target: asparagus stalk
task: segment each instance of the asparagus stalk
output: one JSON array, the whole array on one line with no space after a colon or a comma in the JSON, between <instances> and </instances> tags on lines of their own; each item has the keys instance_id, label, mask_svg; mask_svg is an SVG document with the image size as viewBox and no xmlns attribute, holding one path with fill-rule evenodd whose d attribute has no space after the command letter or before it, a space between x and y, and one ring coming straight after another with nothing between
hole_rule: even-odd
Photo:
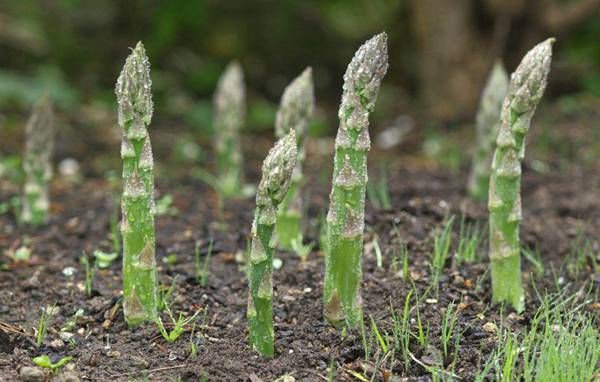
<instances>
[{"instance_id":1,"label":"asparagus stalk","mask_svg":"<svg viewBox=\"0 0 600 382\"><path fill-rule=\"evenodd\" d=\"M503 103L501 114L501 123L496 142L496 147L492 164L492 172L489 189L488 207L490 216L490 241L489 256L491 264L493 301L509 303L520 313L524 308L524 295L521 276L519 230L520 222L522 218L520 189L521 177L521 166L525 152L525 136L530 126L531 119L544 92L550 67L554 38L550 38L537 45L527 53L511 77L507 95Z\"/></svg>"},{"instance_id":2,"label":"asparagus stalk","mask_svg":"<svg viewBox=\"0 0 600 382\"><path fill-rule=\"evenodd\" d=\"M43 96L35 105L26 126L25 136L26 136L24 167L26 178L24 186L23 208L21 218L24 223L35 225L41 225L46 223L48 219L49 205L48 183L52 177L52 158L54 143L53 110L48 96Z\"/></svg>"},{"instance_id":3,"label":"asparagus stalk","mask_svg":"<svg viewBox=\"0 0 600 382\"><path fill-rule=\"evenodd\" d=\"M483 90L476 118L476 134L477 146L473 156L473 160L471 172L468 185L469 194L475 199L485 201L488 195L488 188L491 172L491 166L496 139L500 125L500 114L503 100L504 100L508 86L508 76L501 62L497 61L494 65L489 77Z\"/></svg>"},{"instance_id":4,"label":"asparagus stalk","mask_svg":"<svg viewBox=\"0 0 600 382\"><path fill-rule=\"evenodd\" d=\"M252 242L249 265L249 292L247 315L249 330L249 338L251 346L263 355L269 357L274 356L274 337L272 313L272 267L274 247L273 238L273 233L277 215L277 209L288 191L297 155L296 131L292 130L284 138L280 139L270 151L262 165L262 178L259 184L256 197L256 210L251 232Z\"/></svg>"},{"instance_id":5,"label":"asparagus stalk","mask_svg":"<svg viewBox=\"0 0 600 382\"><path fill-rule=\"evenodd\" d=\"M153 171L153 159L150 139L147 128L151 121L153 110L149 61L142 43L138 42L126 61L117 82L115 91L118 103L118 122L122 130L121 156L123 161L123 192L121 204L122 214L121 230L123 241L123 283L124 301L123 305L125 318L129 326L135 326L145 321L153 321L157 315L157 281L155 257L155 234L154 219L155 209L153 197L154 188Z\"/></svg>"},{"instance_id":6,"label":"asparagus stalk","mask_svg":"<svg viewBox=\"0 0 600 382\"><path fill-rule=\"evenodd\" d=\"M220 193L227 197L240 194L243 187L244 177L242 165L243 158L241 149L240 134L245 116L245 92L242 68L237 62L232 62L227 67L219 80L214 96L214 111L215 145L217 157L217 167Z\"/></svg>"},{"instance_id":7,"label":"asparagus stalk","mask_svg":"<svg viewBox=\"0 0 600 382\"><path fill-rule=\"evenodd\" d=\"M308 66L284 91L276 117L275 126L275 133L278 138L282 138L291 130L296 131L298 150L298 155L289 190L280 207L276 225L276 234L279 246L285 249L292 249L292 243L295 239L302 243L302 230L301 226L303 203L302 204L301 186L303 182L303 174L302 167L305 156L304 144L306 137L309 120L312 116L314 108L314 93L312 75L312 69Z\"/></svg>"},{"instance_id":8,"label":"asparagus stalk","mask_svg":"<svg viewBox=\"0 0 600 382\"><path fill-rule=\"evenodd\" d=\"M326 253L326 268L324 290L324 316L335 325L341 324L345 320L348 326L354 326L359 320L360 315L359 286L361 278L361 259L363 247L364 213L365 196L367 180L367 153L370 148L370 141L368 129L368 115L373 111L381 82L387 70L387 35L382 33L373 37L360 47L348 67L344 76L343 93L338 115L340 119L340 123L335 143L335 152L333 178L327 222L328 253Z\"/></svg>"}]
</instances>

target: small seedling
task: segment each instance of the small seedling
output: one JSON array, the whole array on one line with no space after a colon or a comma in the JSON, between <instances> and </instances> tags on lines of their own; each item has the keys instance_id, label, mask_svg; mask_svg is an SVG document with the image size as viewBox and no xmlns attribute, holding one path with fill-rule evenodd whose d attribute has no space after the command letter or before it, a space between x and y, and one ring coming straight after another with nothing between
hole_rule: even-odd
<instances>
[{"instance_id":1,"label":"small seedling","mask_svg":"<svg viewBox=\"0 0 600 382\"><path fill-rule=\"evenodd\" d=\"M303 235L298 235L298 237L294 239L292 239L291 244L291 249L296 255L300 257L301 261L304 262L306 261L314 246L313 242L308 244L309 245L305 245L301 242L303 241L302 236Z\"/></svg>"},{"instance_id":2,"label":"small seedling","mask_svg":"<svg viewBox=\"0 0 600 382\"><path fill-rule=\"evenodd\" d=\"M176 320L169 307L165 305L165 310L166 310L173 325L173 329L171 331L167 331L162 322L161 318L157 316L156 322L160 332L163 337L166 341L171 343L175 341L182 335L185 330L185 326L192 322L198 314L199 314L200 310L196 311L191 317L185 318L181 312Z\"/></svg>"},{"instance_id":3,"label":"small seedling","mask_svg":"<svg viewBox=\"0 0 600 382\"><path fill-rule=\"evenodd\" d=\"M374 181L369 181L367 184L367 196L369 200L373 207L379 210L387 210L391 209L391 201L388 182L386 169L384 165L381 165L380 170L380 175L378 180Z\"/></svg>"},{"instance_id":4,"label":"small seedling","mask_svg":"<svg viewBox=\"0 0 600 382\"><path fill-rule=\"evenodd\" d=\"M84 291L87 298L92 298L92 287L93 281L95 274L96 269L95 266L95 262L93 264L85 252L84 252L79 261L84 265L85 275Z\"/></svg>"},{"instance_id":5,"label":"small seedling","mask_svg":"<svg viewBox=\"0 0 600 382\"><path fill-rule=\"evenodd\" d=\"M208 280L210 275L210 271L209 267L210 263L210 258L212 254L213 245L213 241L210 239L206 255L203 262L201 262L200 257L200 251L199 246L200 245L196 244L195 249L195 257L196 275L196 279L199 284L204 287L208 284Z\"/></svg>"},{"instance_id":6,"label":"small seedling","mask_svg":"<svg viewBox=\"0 0 600 382\"><path fill-rule=\"evenodd\" d=\"M172 295L176 287L176 284L178 276L177 274L172 280L171 284L168 288L161 284L161 286L159 289L159 294L160 294L157 308L160 312L164 310L171 304Z\"/></svg>"},{"instance_id":7,"label":"small seedling","mask_svg":"<svg viewBox=\"0 0 600 382\"><path fill-rule=\"evenodd\" d=\"M455 333L455 329L458 318L458 311L454 303L450 303L447 308L443 316L441 328L441 335L440 339L442 346L444 357L448 357L449 353L449 347L450 341L454 338L456 343L458 338L460 337L460 334Z\"/></svg>"},{"instance_id":8,"label":"small seedling","mask_svg":"<svg viewBox=\"0 0 600 382\"><path fill-rule=\"evenodd\" d=\"M118 255L117 253L107 253L99 250L95 250L93 254L95 259L94 263L99 267L99 268L104 269L109 267L113 261L117 259Z\"/></svg>"},{"instance_id":9,"label":"small seedling","mask_svg":"<svg viewBox=\"0 0 600 382\"><path fill-rule=\"evenodd\" d=\"M434 247L433 256L431 262L431 276L432 286L437 290L439 285L439 281L445 267L450 251L452 228L454 221L454 216L452 216L446 220L442 229L434 238Z\"/></svg>"},{"instance_id":10,"label":"small seedling","mask_svg":"<svg viewBox=\"0 0 600 382\"><path fill-rule=\"evenodd\" d=\"M42 345L44 340L46 336L47 330L53 315L54 315L55 311L56 304L45 307L42 311L38 324L35 339L35 343L38 348Z\"/></svg>"},{"instance_id":11,"label":"small seedling","mask_svg":"<svg viewBox=\"0 0 600 382\"><path fill-rule=\"evenodd\" d=\"M154 164L148 128L152 118L153 110L149 61L142 43L138 43L127 59L117 82L115 91L118 103L118 121L122 131L121 155L123 162L123 181L121 233L123 240L123 308L125 318L129 326L136 326L145 321L154 321L157 316L158 297L155 252L154 202L153 198L154 188Z\"/></svg>"},{"instance_id":12,"label":"small seedling","mask_svg":"<svg viewBox=\"0 0 600 382\"><path fill-rule=\"evenodd\" d=\"M502 107L500 129L497 137L490 182L488 203L489 215L490 242L489 255L491 266L493 301L498 303L505 302L511 304L518 313L524 310L524 296L521 273L519 229L522 213L520 189L521 185L521 166L525 153L525 137L538 104L542 97L546 86L552 55L552 45L556 39L550 38L536 46L527 53L511 77L508 91Z\"/></svg>"},{"instance_id":13,"label":"small seedling","mask_svg":"<svg viewBox=\"0 0 600 382\"><path fill-rule=\"evenodd\" d=\"M54 147L54 115L49 97L45 95L35 105L30 118L26 126L25 137L26 137L25 154L23 164L26 177L24 187L21 219L25 224L40 225L47 223L50 204L49 200L48 183L51 179L53 174L52 167L52 159Z\"/></svg>"},{"instance_id":14,"label":"small seedling","mask_svg":"<svg viewBox=\"0 0 600 382\"><path fill-rule=\"evenodd\" d=\"M173 216L178 214L179 210L172 204L174 200L172 194L166 194L161 198L156 201L156 215L158 216L169 215Z\"/></svg>"},{"instance_id":15,"label":"small seedling","mask_svg":"<svg viewBox=\"0 0 600 382\"><path fill-rule=\"evenodd\" d=\"M29 247L25 246L22 246L15 250L12 256L12 258L16 261L25 262L29 262L29 261L31 257L31 251Z\"/></svg>"},{"instance_id":16,"label":"small seedling","mask_svg":"<svg viewBox=\"0 0 600 382\"><path fill-rule=\"evenodd\" d=\"M68 356L60 358L56 363L52 363L52 362L49 356L45 355L40 356L36 357L32 360L36 365L41 367L50 369L52 375L55 375L61 367L62 367L72 360L73 358L72 356Z\"/></svg>"},{"instance_id":17,"label":"small seedling","mask_svg":"<svg viewBox=\"0 0 600 382\"><path fill-rule=\"evenodd\" d=\"M289 134L278 141L270 151L262 165L262 178L259 184L256 197L256 209L251 231L252 243L248 265L249 285L249 292L247 314L250 344L253 348L266 357L274 357L274 336L272 306L273 288L272 281L274 244L273 237L277 215L277 210L288 190L296 160L297 150L295 131L291 130Z\"/></svg>"},{"instance_id":18,"label":"small seedling","mask_svg":"<svg viewBox=\"0 0 600 382\"><path fill-rule=\"evenodd\" d=\"M339 113L340 123L337 133L335 144L334 167L329 209L327 217L327 250L325 260L324 301L324 316L328 321L337 326L345 324L350 327L356 326L361 316L359 293L360 281L362 277L361 261L363 248L364 215L367 178L367 154L370 148L369 126L368 116L374 109L381 82L388 68L387 45L387 35L382 33L373 37L361 46L348 66L344 78L343 93Z\"/></svg>"},{"instance_id":19,"label":"small seedling","mask_svg":"<svg viewBox=\"0 0 600 382\"><path fill-rule=\"evenodd\" d=\"M481 231L477 223L473 224L469 224L465 222L465 218L464 215L461 219L458 247L455 256L455 262L457 266L463 263L472 263L478 259L478 250L483 240Z\"/></svg>"}]
</instances>

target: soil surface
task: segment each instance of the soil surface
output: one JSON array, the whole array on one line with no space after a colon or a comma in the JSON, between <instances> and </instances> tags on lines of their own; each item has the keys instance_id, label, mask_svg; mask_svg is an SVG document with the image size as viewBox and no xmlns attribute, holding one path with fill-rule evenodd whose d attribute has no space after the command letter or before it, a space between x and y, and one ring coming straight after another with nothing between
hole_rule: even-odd
<instances>
[{"instance_id":1,"label":"soil surface","mask_svg":"<svg viewBox=\"0 0 600 382\"><path fill-rule=\"evenodd\" d=\"M458 330L463 333L453 370L463 380L470 381L493 350L498 336L489 322L519 331L526 327L540 301L532 287L534 281L538 291L556 291L557 285L572 292L599 287L599 278L588 265L575 278L562 267L579 232L591 237L597 251L600 228L600 177L575 168L560 172L538 173L526 167L524 172L522 242L540 251L546 275L535 276L531 262L523 260L528 310L521 316L491 304L485 242L479 247L479 261L459 265L450 258L441 279L438 293L430 291L417 307L412 299L410 313L412 328L416 330L417 309L430 334L431 347L425 350L411 339L411 361L407 369L398 354L395 362L385 361L376 368L373 355L366 361L360 331L350 331L344 336L325 322L322 317L323 257L317 246L304 263L292 253L277 252L284 265L274 273L274 307L277 356L269 361L249 349L245 319L247 283L239 253L247 247L254 203L252 199L227 202L223 224L218 224L216 194L191 175L156 185L159 196L170 193L179 212L156 217L158 263L161 283L165 289L172 285L171 308L174 314L199 312L192 337L191 324L177 342L167 343L152 323L132 330L125 325L120 304L121 269L119 259L95 274L91 299L84 295L85 272L79 257L96 249L111 252L110 225L113 202L109 185L102 179L72 184L58 179L52 185L52 221L42 229L20 228L12 214L0 215L0 246L7 269L0 272L0 381L18 381L20 368L33 365L31 359L45 353L55 360L67 355L75 357L62 371L71 371L82 380L99 381L198 381L204 375L211 381L272 381L287 374L297 381L327 381L330 364L334 366L333 381L357 380L348 371L356 371L380 381L429 381L428 365L441 365L449 369L453 357L440 357L440 320L451 301L459 305ZM402 244L408 249L409 273L421 298L431 284L429 267L434 237L449 214L458 216L453 231L452 254L456 248L460 217L485 229L487 208L465 197L466 172L454 174L428 166L400 160L388 163L392 209L378 211L368 203L366 222L362 293L365 314L372 317L382 333L392 334L391 307L400 314L413 283L403 278L400 254ZM305 238L318 244L318 223L327 206L329 167L319 171L318 163L309 163L310 200ZM214 243L207 285L202 287L196 279L194 248L198 245L204 262L210 240ZM36 348L34 332L44 306L57 304L42 347ZM25 243L33 252L29 262L11 262L7 256ZM70 339L59 333L79 308L85 311L69 329ZM18 191L4 183L0 191L0 200L7 200ZM383 256L382 267L378 267L373 243L376 236ZM257 161L252 160L248 167L250 180L256 181ZM195 355L191 352L191 341L198 347ZM163 311L162 321L170 322ZM367 336L371 325L367 318ZM75 272L67 277L69 267ZM599 305L585 307L591 311Z\"/></svg>"}]
</instances>

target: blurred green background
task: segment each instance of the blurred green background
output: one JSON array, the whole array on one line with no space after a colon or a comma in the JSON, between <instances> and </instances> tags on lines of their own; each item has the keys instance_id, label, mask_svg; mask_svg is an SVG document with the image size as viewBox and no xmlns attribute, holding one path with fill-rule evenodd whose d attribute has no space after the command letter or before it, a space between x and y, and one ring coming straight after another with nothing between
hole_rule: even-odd
<instances>
[{"instance_id":1,"label":"blurred green background","mask_svg":"<svg viewBox=\"0 0 600 382\"><path fill-rule=\"evenodd\" d=\"M211 97L219 75L229 60L239 59L245 71L249 103L247 130L270 132L279 98L286 84L309 65L313 67L318 107L316 118L311 130L314 135L333 135L337 124L336 117L344 70L357 47L370 36L383 30L389 34L390 66L373 119L373 133L406 120L424 132L444 133L471 123L481 89L493 60L501 57L509 71L513 70L524 53L536 43L552 35L557 37L551 78L545 102L557 100L569 110L586 105L593 109L600 105L600 0L505 0L333 0L329 1L255 0L171 0L167 1L117 0L17 0L0 2L0 155L20 153L23 125L34 101L46 90L55 102L61 132L57 149L58 157L79 156L91 149L105 150L113 141L106 133L116 122L114 84L128 51L139 39L144 42L151 61L156 109L153 128L174 132L180 138L209 136L211 132ZM587 126L599 125L592 120ZM425 147L436 147L434 142Z\"/></svg>"}]
</instances>

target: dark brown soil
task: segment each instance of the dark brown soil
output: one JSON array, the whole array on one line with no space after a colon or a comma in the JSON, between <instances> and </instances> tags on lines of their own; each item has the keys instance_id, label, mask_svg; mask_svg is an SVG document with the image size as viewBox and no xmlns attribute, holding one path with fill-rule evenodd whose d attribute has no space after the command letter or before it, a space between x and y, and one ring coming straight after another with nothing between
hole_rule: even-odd
<instances>
[{"instance_id":1,"label":"dark brown soil","mask_svg":"<svg viewBox=\"0 0 600 382\"><path fill-rule=\"evenodd\" d=\"M247 284L242 266L236 260L236 253L245 249L254 205L252 200L233 201L226 208L224 230L216 223L216 195L197 180L186 176L157 186L160 194L173 193L179 214L157 217L157 251L161 282L168 287L175 279L172 310L189 314L201 309L196 326L196 336L191 340L189 331L173 344L166 343L154 324L131 330L125 324L119 307L121 276L119 260L95 275L92 299L84 298L83 287L85 273L79 259L83 251L110 250L110 213L112 206L108 185L101 179L72 185L58 181L53 184L53 218L46 228L31 230L18 227L13 216L0 215L0 249L5 255L21 245L27 236L34 256L29 263L15 263L4 257L8 269L0 272L0 381L17 381L20 367L32 365L31 358L44 353L56 359L66 355L74 356L74 371L81 380L104 381L150 380L155 381L198 381L203 374L211 381L272 381L288 373L298 381L327 381L328 367L334 364L336 381L352 380L349 369L372 375L373 359L365 361L361 335L355 331L343 336L323 321L321 302L323 271L322 253L314 250L305 264L289 253L278 253L284 266L274 274L276 358L266 361L248 348L245 318ZM362 294L366 314L372 316L381 331L391 334L391 306L401 312L412 285L392 269L392 259L402 242L407 245L411 275L421 296L429 286L429 263L435 234L448 214L465 215L468 221L485 224L486 209L464 196L465 174L453 175L443 171L398 161L390 164L390 187L393 209L379 212L369 205L365 243L370 243L376 233L383 253L383 268L377 268L374 250L366 250ZM576 170L542 175L526 169L524 180L522 239L527 245L540 249L546 271L545 277L535 278L537 290L555 290L552 266L560 277L561 287L576 291L584 286L598 288L599 279L588 266L576 280L560 267L581 227L597 248L600 229L600 177ZM429 327L431 344L439 349L440 319L449 302L461 303L458 327L463 334L454 372L468 382L495 346L496 334L482 329L490 321L518 330L524 327L539 302L532 288L531 264L524 260L528 312L521 316L513 314L501 320L499 307L491 305L486 261L456 267L450 260L436 296L418 306L423 320ZM413 339L411 349L415 359L406 370L400 356L377 371L376 380L383 380L389 373L416 381L429 381L429 373L420 363L427 364L436 353L423 351ZM308 239L318 243L318 216L326 210L328 189L316 170L311 180ZM194 245L199 242L204 257L209 240L215 241L207 287L200 286L195 280ZM61 310L52 318L48 335L40 349L35 348L33 332L44 306L55 304ZM74 330L73 343L58 343L58 331L79 308L86 311ZM15 189L4 185L0 193L0 201L15 195ZM62 274L67 266L78 270L72 278ZM175 253L177 262L171 266L162 260ZM190 341L197 343L197 355L190 355ZM454 245L458 236L458 224L454 224ZM478 252L485 257L485 245ZM414 305L410 317L417 317ZM445 367L453 360L444 359Z\"/></svg>"}]
</instances>

